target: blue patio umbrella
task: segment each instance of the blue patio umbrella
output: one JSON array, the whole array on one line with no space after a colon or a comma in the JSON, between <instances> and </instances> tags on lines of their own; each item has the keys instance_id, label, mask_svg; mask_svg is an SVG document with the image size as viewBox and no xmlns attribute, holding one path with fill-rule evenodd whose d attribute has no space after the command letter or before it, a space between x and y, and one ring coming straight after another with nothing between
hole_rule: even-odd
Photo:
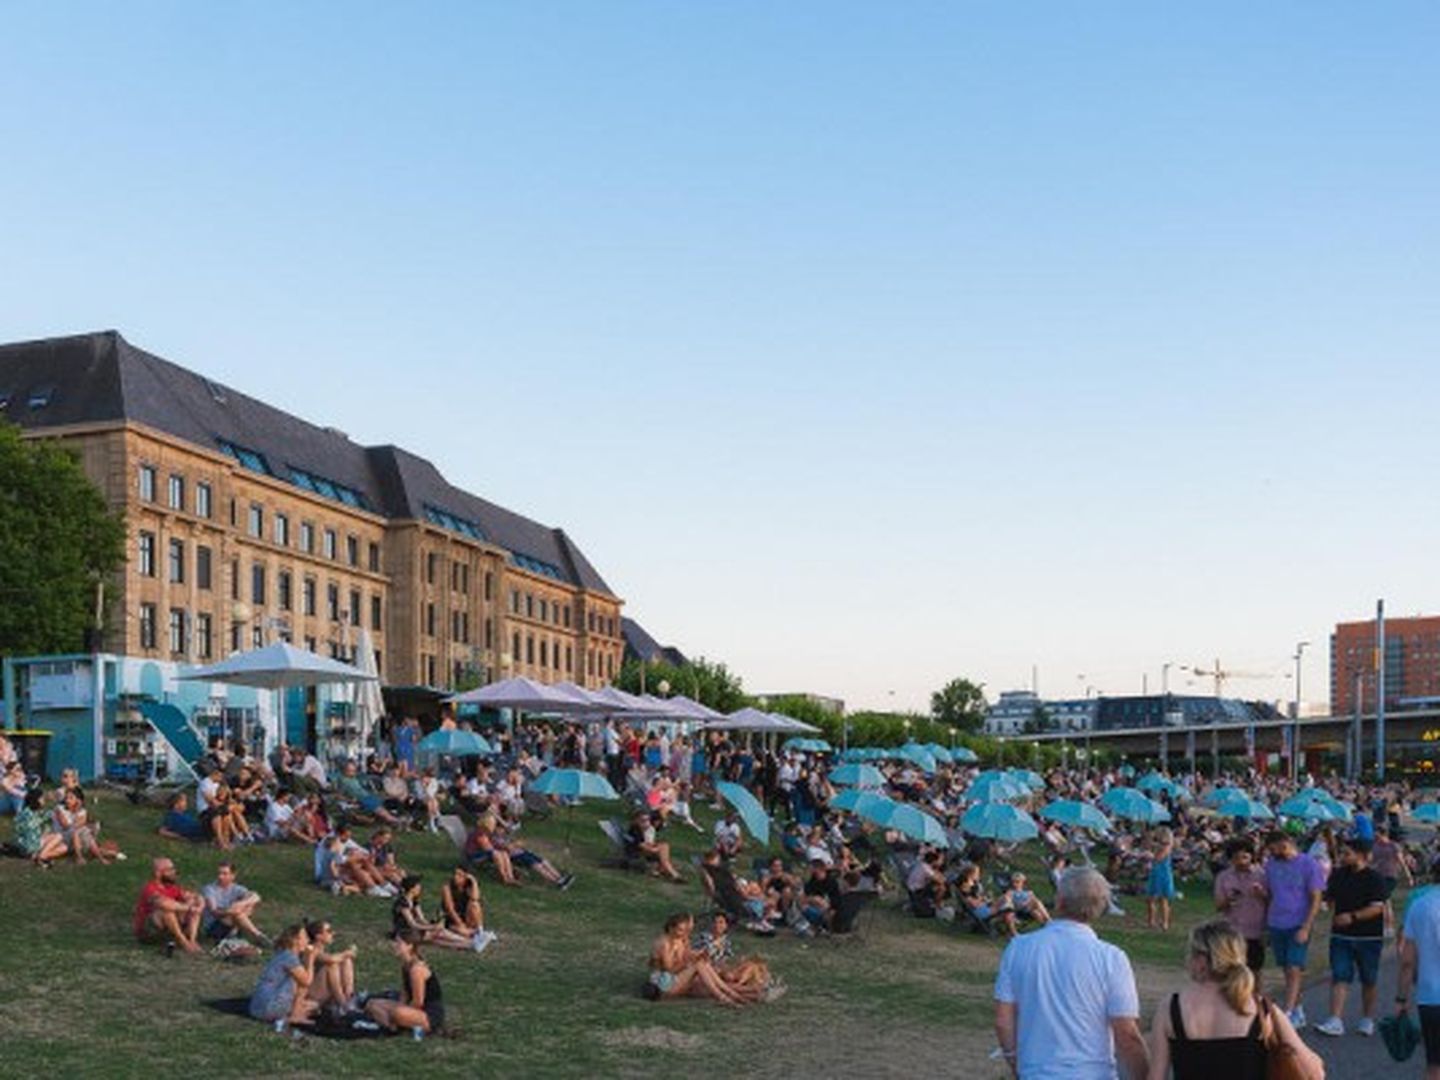
<instances>
[{"instance_id":1,"label":"blue patio umbrella","mask_svg":"<svg viewBox=\"0 0 1440 1080\"><path fill-rule=\"evenodd\" d=\"M783 749L808 753L829 753L832 748L826 741L817 739L802 737L788 739L783 745Z\"/></svg>"},{"instance_id":2,"label":"blue patio umbrella","mask_svg":"<svg viewBox=\"0 0 1440 1080\"><path fill-rule=\"evenodd\" d=\"M982 775L966 789L965 795L966 801L983 802L1001 802L1026 798L1031 795L1030 789L1012 777L1002 774Z\"/></svg>"},{"instance_id":3,"label":"blue patio umbrella","mask_svg":"<svg viewBox=\"0 0 1440 1080\"><path fill-rule=\"evenodd\" d=\"M1121 776L1128 779L1134 777L1136 771L1133 765L1126 763L1120 767L1119 772Z\"/></svg>"},{"instance_id":4,"label":"blue patio umbrella","mask_svg":"<svg viewBox=\"0 0 1440 1080\"><path fill-rule=\"evenodd\" d=\"M966 811L961 820L961 829L970 835L1010 842L1032 839L1038 836L1039 829L1033 818L1023 810L1005 803L983 802L975 805Z\"/></svg>"},{"instance_id":5,"label":"blue patio umbrella","mask_svg":"<svg viewBox=\"0 0 1440 1080\"><path fill-rule=\"evenodd\" d=\"M1427 803L1416 808L1411 815L1412 819L1416 821L1430 823L1440 823L1440 803Z\"/></svg>"},{"instance_id":6,"label":"blue patio umbrella","mask_svg":"<svg viewBox=\"0 0 1440 1080\"><path fill-rule=\"evenodd\" d=\"M933 755L917 744L908 744L889 752L888 756L897 760L908 761L927 773L934 773L937 767L937 763Z\"/></svg>"},{"instance_id":7,"label":"blue patio umbrella","mask_svg":"<svg viewBox=\"0 0 1440 1080\"><path fill-rule=\"evenodd\" d=\"M1009 775L1032 790L1042 790L1046 785L1044 779L1037 773L1032 770L1020 768L1009 771Z\"/></svg>"},{"instance_id":8,"label":"blue patio umbrella","mask_svg":"<svg viewBox=\"0 0 1440 1080\"><path fill-rule=\"evenodd\" d=\"M1117 817L1148 824L1155 824L1170 820L1170 814L1164 807L1150 799L1143 793L1133 788L1113 788L1100 799L1100 804Z\"/></svg>"},{"instance_id":9,"label":"blue patio umbrella","mask_svg":"<svg viewBox=\"0 0 1440 1080\"><path fill-rule=\"evenodd\" d=\"M1325 802L1296 795L1282 802L1277 809L1282 816L1318 823L1341 821L1347 820L1346 814Z\"/></svg>"},{"instance_id":10,"label":"blue patio umbrella","mask_svg":"<svg viewBox=\"0 0 1440 1080\"><path fill-rule=\"evenodd\" d=\"M1139 790L1146 792L1154 790L1164 790L1170 782L1168 778L1158 772L1153 770L1141 778L1135 785Z\"/></svg>"},{"instance_id":11,"label":"blue patio umbrella","mask_svg":"<svg viewBox=\"0 0 1440 1080\"><path fill-rule=\"evenodd\" d=\"M837 793L829 805L833 808L849 812L866 820L877 821L895 802L891 799L878 793L857 788L848 788Z\"/></svg>"},{"instance_id":12,"label":"blue patio umbrella","mask_svg":"<svg viewBox=\"0 0 1440 1080\"><path fill-rule=\"evenodd\" d=\"M849 763L840 766L830 772L829 779L832 785L865 788L883 788L886 783L886 778L880 770L871 765L860 763Z\"/></svg>"},{"instance_id":13,"label":"blue patio umbrella","mask_svg":"<svg viewBox=\"0 0 1440 1080\"><path fill-rule=\"evenodd\" d=\"M952 762L970 764L978 761L978 757L973 751L966 747L955 747L950 750Z\"/></svg>"},{"instance_id":14,"label":"blue patio umbrella","mask_svg":"<svg viewBox=\"0 0 1440 1080\"><path fill-rule=\"evenodd\" d=\"M1235 794L1245 794L1240 788L1227 785L1217 787L1208 793L1201 801L1203 805L1212 807Z\"/></svg>"},{"instance_id":15,"label":"blue patio umbrella","mask_svg":"<svg viewBox=\"0 0 1440 1080\"><path fill-rule=\"evenodd\" d=\"M938 762L945 763L952 763L954 759L949 749L934 743L921 744L923 749L927 750Z\"/></svg>"},{"instance_id":16,"label":"blue patio umbrella","mask_svg":"<svg viewBox=\"0 0 1440 1080\"><path fill-rule=\"evenodd\" d=\"M451 756L488 756L494 753L493 749L483 737L473 732L460 729L441 729L424 736L417 745L418 751Z\"/></svg>"},{"instance_id":17,"label":"blue patio umbrella","mask_svg":"<svg viewBox=\"0 0 1440 1080\"><path fill-rule=\"evenodd\" d=\"M738 814L747 831L764 846L769 846L770 819L759 802L751 792L738 783L722 781L716 784L716 791Z\"/></svg>"},{"instance_id":18,"label":"blue patio umbrella","mask_svg":"<svg viewBox=\"0 0 1440 1080\"><path fill-rule=\"evenodd\" d=\"M590 798L612 800L620 798L606 777L596 773L570 768L547 769L528 785L528 790L545 796L576 800Z\"/></svg>"},{"instance_id":19,"label":"blue patio umbrella","mask_svg":"<svg viewBox=\"0 0 1440 1080\"><path fill-rule=\"evenodd\" d=\"M1109 832L1113 826L1110 821L1096 806L1077 800L1057 800L1048 804L1039 811L1039 815L1048 820L1074 827L1086 828L1098 832Z\"/></svg>"},{"instance_id":20,"label":"blue patio umbrella","mask_svg":"<svg viewBox=\"0 0 1440 1080\"><path fill-rule=\"evenodd\" d=\"M1265 804L1233 788L1226 797L1213 804L1214 811L1223 816L1252 820L1273 820L1275 815Z\"/></svg>"},{"instance_id":21,"label":"blue patio umbrella","mask_svg":"<svg viewBox=\"0 0 1440 1080\"><path fill-rule=\"evenodd\" d=\"M918 842L941 848L949 848L949 841L944 828L938 820L918 807L908 803L892 803L891 807L878 822L885 827L900 832Z\"/></svg>"}]
</instances>

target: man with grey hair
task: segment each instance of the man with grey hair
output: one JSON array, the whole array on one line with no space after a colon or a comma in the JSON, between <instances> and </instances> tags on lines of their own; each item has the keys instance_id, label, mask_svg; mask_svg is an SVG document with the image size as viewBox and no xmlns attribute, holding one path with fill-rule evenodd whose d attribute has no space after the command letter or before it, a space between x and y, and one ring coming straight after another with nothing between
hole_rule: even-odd
<instances>
[{"instance_id":1,"label":"man with grey hair","mask_svg":"<svg viewBox=\"0 0 1440 1080\"><path fill-rule=\"evenodd\" d=\"M1055 917L1047 926L1011 941L1005 950L995 984L996 1030L1001 1052L1019 1080L1139 1080L1149 1072L1148 1048L1140 1031L1138 991L1129 960L1122 950L1099 939L1090 924L1108 909L1111 889L1102 875L1092 868L1071 868L1059 880Z\"/></svg>"}]
</instances>

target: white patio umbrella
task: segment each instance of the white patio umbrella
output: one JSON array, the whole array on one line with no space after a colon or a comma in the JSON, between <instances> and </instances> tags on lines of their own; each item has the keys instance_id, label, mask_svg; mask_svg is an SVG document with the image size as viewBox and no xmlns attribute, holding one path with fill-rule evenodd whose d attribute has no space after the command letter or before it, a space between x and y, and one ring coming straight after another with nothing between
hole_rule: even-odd
<instances>
[{"instance_id":1,"label":"white patio umbrella","mask_svg":"<svg viewBox=\"0 0 1440 1080\"><path fill-rule=\"evenodd\" d=\"M594 711L596 704L558 688L523 677L514 677L460 694L451 699L456 704L475 704L494 709L504 708L533 713L581 713Z\"/></svg>"},{"instance_id":2,"label":"white patio umbrella","mask_svg":"<svg viewBox=\"0 0 1440 1080\"><path fill-rule=\"evenodd\" d=\"M354 666L313 653L282 641L252 651L235 654L222 661L180 674L178 679L246 686L275 691L277 695L276 721L277 731L270 733L277 741L283 728L283 690L291 687L378 682L378 677Z\"/></svg>"},{"instance_id":3,"label":"white patio umbrella","mask_svg":"<svg viewBox=\"0 0 1440 1080\"><path fill-rule=\"evenodd\" d=\"M772 715L752 707L745 707L720 719L707 722L704 726L706 730L746 731L767 733L778 732L794 733L796 729Z\"/></svg>"},{"instance_id":4,"label":"white patio umbrella","mask_svg":"<svg viewBox=\"0 0 1440 1080\"><path fill-rule=\"evenodd\" d=\"M379 675L376 663L374 644L368 630L361 628L357 646L357 667L372 678L354 686L354 703L361 716L360 741L362 746L368 746L376 724L385 711Z\"/></svg>"},{"instance_id":5,"label":"white patio umbrella","mask_svg":"<svg viewBox=\"0 0 1440 1080\"><path fill-rule=\"evenodd\" d=\"M815 734L820 733L823 729L778 713L768 714L785 726L781 729L792 733Z\"/></svg>"}]
</instances>

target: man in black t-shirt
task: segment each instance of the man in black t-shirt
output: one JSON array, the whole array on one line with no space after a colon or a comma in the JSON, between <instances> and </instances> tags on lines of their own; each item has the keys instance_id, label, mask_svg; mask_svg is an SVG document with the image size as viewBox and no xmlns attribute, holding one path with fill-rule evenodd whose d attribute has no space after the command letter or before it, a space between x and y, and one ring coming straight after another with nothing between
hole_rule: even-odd
<instances>
[{"instance_id":1,"label":"man in black t-shirt","mask_svg":"<svg viewBox=\"0 0 1440 1080\"><path fill-rule=\"evenodd\" d=\"M1349 984L1360 975L1363 1016L1357 1028L1359 1035L1370 1036L1375 1034L1376 986L1383 943L1384 907L1386 892L1385 880L1371 867L1368 842L1351 839L1342 850L1340 865L1330 874L1325 894L1333 909L1330 946L1331 974L1330 1017L1315 1030L1330 1036L1343 1035L1345 1030L1342 1018Z\"/></svg>"}]
</instances>

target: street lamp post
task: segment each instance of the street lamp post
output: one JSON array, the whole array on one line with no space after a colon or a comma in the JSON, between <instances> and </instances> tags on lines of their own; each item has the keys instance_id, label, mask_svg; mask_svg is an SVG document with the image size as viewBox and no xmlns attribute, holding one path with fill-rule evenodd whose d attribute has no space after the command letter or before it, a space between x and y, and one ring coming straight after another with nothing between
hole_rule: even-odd
<instances>
[{"instance_id":1,"label":"street lamp post","mask_svg":"<svg viewBox=\"0 0 1440 1080\"><path fill-rule=\"evenodd\" d=\"M1300 725L1301 695L1301 677L1303 653L1310 643L1306 641L1297 642L1295 656L1295 700L1291 742L1291 783L1297 782L1299 775L1299 764L1301 756L1301 729Z\"/></svg>"}]
</instances>

